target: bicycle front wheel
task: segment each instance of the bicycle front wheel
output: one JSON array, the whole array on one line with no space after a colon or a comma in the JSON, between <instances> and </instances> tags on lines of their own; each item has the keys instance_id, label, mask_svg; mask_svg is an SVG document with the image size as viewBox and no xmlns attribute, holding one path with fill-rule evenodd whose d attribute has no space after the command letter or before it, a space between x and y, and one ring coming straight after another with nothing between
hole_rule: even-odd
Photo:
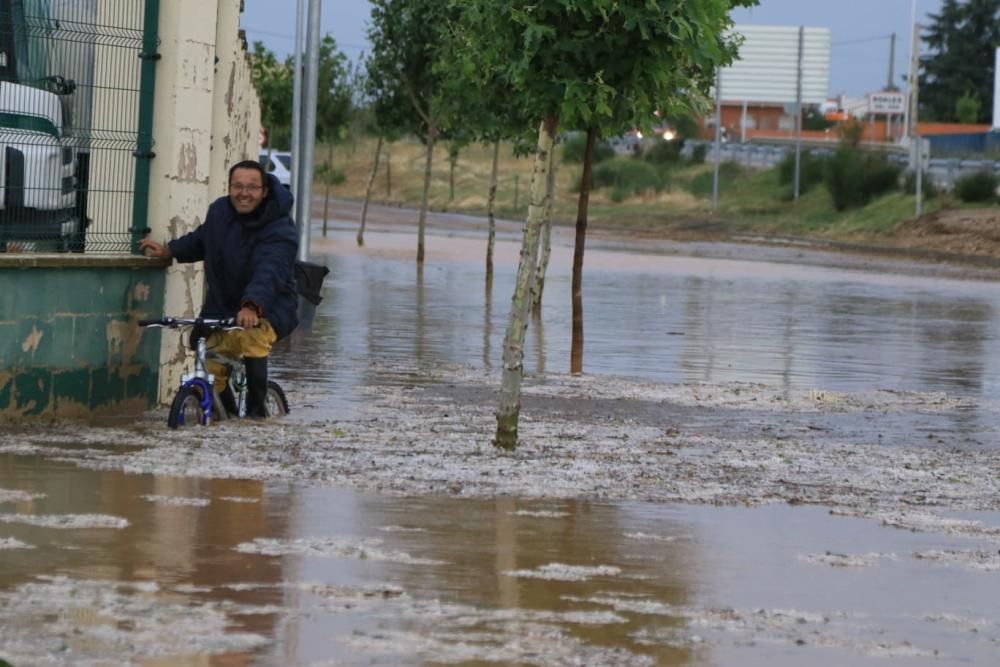
<instances>
[{"instance_id":1,"label":"bicycle front wheel","mask_svg":"<svg viewBox=\"0 0 1000 667\"><path fill-rule=\"evenodd\" d=\"M282 416L288 414L289 409L286 397L282 388L276 382L268 380L268 385L266 399L266 409L268 417Z\"/></svg>"},{"instance_id":2,"label":"bicycle front wheel","mask_svg":"<svg viewBox=\"0 0 1000 667\"><path fill-rule=\"evenodd\" d=\"M201 405L201 389L193 386L183 386L175 396L169 411L167 424L169 428L174 429L202 425L203 411Z\"/></svg>"}]
</instances>

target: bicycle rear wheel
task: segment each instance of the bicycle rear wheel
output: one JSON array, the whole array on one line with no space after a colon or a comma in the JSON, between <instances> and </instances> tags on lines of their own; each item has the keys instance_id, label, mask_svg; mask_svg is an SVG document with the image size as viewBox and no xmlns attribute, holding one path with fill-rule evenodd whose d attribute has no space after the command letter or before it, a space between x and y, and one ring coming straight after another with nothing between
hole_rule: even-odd
<instances>
[{"instance_id":1,"label":"bicycle rear wheel","mask_svg":"<svg viewBox=\"0 0 1000 667\"><path fill-rule=\"evenodd\" d=\"M289 410L287 399L283 390L276 382L269 380L265 402L268 417L282 416L288 414Z\"/></svg>"},{"instance_id":2,"label":"bicycle rear wheel","mask_svg":"<svg viewBox=\"0 0 1000 667\"><path fill-rule=\"evenodd\" d=\"M169 428L174 429L202 425L203 413L201 405L201 389L194 386L185 386L180 388L174 398L169 411L167 424Z\"/></svg>"}]
</instances>

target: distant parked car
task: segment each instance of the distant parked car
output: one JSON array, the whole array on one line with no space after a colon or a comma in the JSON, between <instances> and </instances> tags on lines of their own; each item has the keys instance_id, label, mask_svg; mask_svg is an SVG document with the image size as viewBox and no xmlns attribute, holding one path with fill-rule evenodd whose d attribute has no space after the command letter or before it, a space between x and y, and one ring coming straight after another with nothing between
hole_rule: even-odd
<instances>
[{"instance_id":1,"label":"distant parked car","mask_svg":"<svg viewBox=\"0 0 1000 667\"><path fill-rule=\"evenodd\" d=\"M292 161L290 152L273 150L269 152L265 149L262 149L259 154L259 159L260 163L266 172L273 174L286 189L290 189Z\"/></svg>"}]
</instances>

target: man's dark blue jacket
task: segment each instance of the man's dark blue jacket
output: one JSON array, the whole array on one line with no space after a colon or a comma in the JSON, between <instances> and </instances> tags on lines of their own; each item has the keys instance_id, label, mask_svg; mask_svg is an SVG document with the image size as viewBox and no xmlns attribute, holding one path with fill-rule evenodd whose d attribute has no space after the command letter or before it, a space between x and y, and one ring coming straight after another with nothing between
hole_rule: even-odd
<instances>
[{"instance_id":1,"label":"man's dark blue jacket","mask_svg":"<svg viewBox=\"0 0 1000 667\"><path fill-rule=\"evenodd\" d=\"M182 263L204 260L207 292L201 317L224 318L234 317L243 305L252 304L258 308L261 316L269 320L279 339L288 335L298 324L298 300L294 280L294 268L298 247L298 234L290 215L293 197L273 175L267 174L268 195L251 214L238 214L227 196L218 198L210 206L204 223L190 233L168 243L175 260Z\"/></svg>"}]
</instances>

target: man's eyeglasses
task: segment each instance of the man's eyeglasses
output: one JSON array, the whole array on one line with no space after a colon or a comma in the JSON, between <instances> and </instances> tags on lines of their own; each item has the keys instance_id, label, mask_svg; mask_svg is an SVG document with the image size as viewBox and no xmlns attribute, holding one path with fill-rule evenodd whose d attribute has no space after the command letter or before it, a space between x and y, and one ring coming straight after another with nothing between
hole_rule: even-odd
<instances>
[{"instance_id":1,"label":"man's eyeglasses","mask_svg":"<svg viewBox=\"0 0 1000 667\"><path fill-rule=\"evenodd\" d=\"M240 193L246 192L252 194L260 192L263 188L262 186L256 185L230 184L229 188L231 192Z\"/></svg>"}]
</instances>

